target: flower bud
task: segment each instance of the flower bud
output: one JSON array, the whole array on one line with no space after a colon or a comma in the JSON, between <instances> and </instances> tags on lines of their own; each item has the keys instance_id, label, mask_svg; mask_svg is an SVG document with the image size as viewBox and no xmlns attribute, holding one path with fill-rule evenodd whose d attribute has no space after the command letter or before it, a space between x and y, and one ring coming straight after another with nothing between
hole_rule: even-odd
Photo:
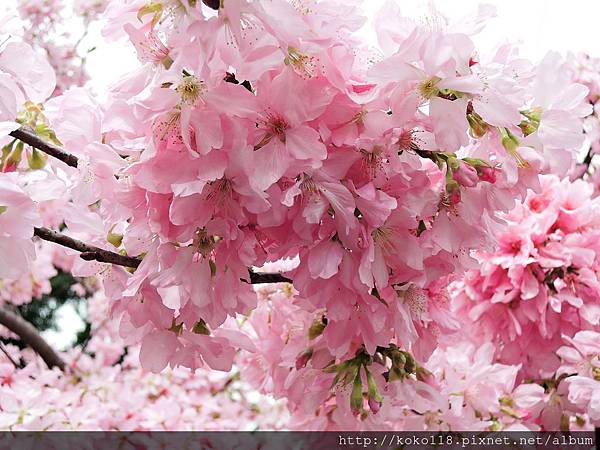
<instances>
[{"instance_id":1,"label":"flower bud","mask_svg":"<svg viewBox=\"0 0 600 450\"><path fill-rule=\"evenodd\" d=\"M374 378L370 372L365 368L366 376L367 374L368 390L368 401L369 407L373 413L373 414L377 414L381 407L383 399L379 391L375 382Z\"/></svg>"},{"instance_id":2,"label":"flower bud","mask_svg":"<svg viewBox=\"0 0 600 450\"><path fill-rule=\"evenodd\" d=\"M18 141L14 147L10 155L6 160L3 169L4 172L14 172L17 168L22 158L22 154L24 146L22 141Z\"/></svg>"},{"instance_id":3,"label":"flower bud","mask_svg":"<svg viewBox=\"0 0 600 450\"><path fill-rule=\"evenodd\" d=\"M472 166L468 164L463 161L459 161L458 169L453 170L452 175L455 181L457 181L461 186L468 187L475 187L479 181L479 177L476 169Z\"/></svg>"},{"instance_id":4,"label":"flower bud","mask_svg":"<svg viewBox=\"0 0 600 450\"><path fill-rule=\"evenodd\" d=\"M502 144L505 149L510 153L514 152L518 149L519 145L519 141L518 140L514 135L510 134L506 134L506 135L502 137Z\"/></svg>"},{"instance_id":5,"label":"flower bud","mask_svg":"<svg viewBox=\"0 0 600 450\"><path fill-rule=\"evenodd\" d=\"M520 145L519 139L515 136L506 128L499 128L499 132L502 137L501 141L503 146L510 155L516 160L519 167L528 167L529 163L519 154L518 149Z\"/></svg>"},{"instance_id":6,"label":"flower bud","mask_svg":"<svg viewBox=\"0 0 600 450\"><path fill-rule=\"evenodd\" d=\"M484 136L488 130L488 125L478 114L474 112L467 113L467 120L469 124L470 128L471 135L475 138L480 138Z\"/></svg>"},{"instance_id":7,"label":"flower bud","mask_svg":"<svg viewBox=\"0 0 600 450\"><path fill-rule=\"evenodd\" d=\"M47 160L47 155L46 155L34 148L33 147L31 152L27 154L27 159L30 170L40 170L44 168L46 164Z\"/></svg>"},{"instance_id":8,"label":"flower bud","mask_svg":"<svg viewBox=\"0 0 600 450\"><path fill-rule=\"evenodd\" d=\"M313 340L315 339L322 334L325 329L327 323L325 318L321 316L321 318L315 320L311 325L309 329L308 334L309 340Z\"/></svg>"},{"instance_id":9,"label":"flower bud","mask_svg":"<svg viewBox=\"0 0 600 450\"><path fill-rule=\"evenodd\" d=\"M525 136L528 136L536 131L539 127L539 123L531 122L533 121L523 120L519 125L519 129L520 127L522 131Z\"/></svg>"},{"instance_id":10,"label":"flower bud","mask_svg":"<svg viewBox=\"0 0 600 450\"><path fill-rule=\"evenodd\" d=\"M301 354L297 357L295 364L296 370L299 370L305 367L310 359L311 359L313 353L313 349L312 348L308 348Z\"/></svg>"},{"instance_id":11,"label":"flower bud","mask_svg":"<svg viewBox=\"0 0 600 450\"><path fill-rule=\"evenodd\" d=\"M492 184L496 182L496 171L498 170L493 167L483 166L477 168L477 172L480 180L486 182L492 183Z\"/></svg>"},{"instance_id":12,"label":"flower bud","mask_svg":"<svg viewBox=\"0 0 600 450\"><path fill-rule=\"evenodd\" d=\"M363 407L363 402L362 381L360 371L360 365L359 367L354 380L353 387L350 400L350 405L352 412L354 416L359 416L362 411Z\"/></svg>"},{"instance_id":13,"label":"flower bud","mask_svg":"<svg viewBox=\"0 0 600 450\"><path fill-rule=\"evenodd\" d=\"M461 202L461 197L460 186L458 182L452 179L446 183L446 187L447 199L448 203L452 206L456 205Z\"/></svg>"}]
</instances>

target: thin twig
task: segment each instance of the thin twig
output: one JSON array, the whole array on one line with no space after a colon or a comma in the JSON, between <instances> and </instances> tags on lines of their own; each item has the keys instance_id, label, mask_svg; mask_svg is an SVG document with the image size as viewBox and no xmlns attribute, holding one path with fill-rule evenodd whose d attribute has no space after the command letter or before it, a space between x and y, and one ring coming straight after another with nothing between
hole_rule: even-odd
<instances>
[{"instance_id":1,"label":"thin twig","mask_svg":"<svg viewBox=\"0 0 600 450\"><path fill-rule=\"evenodd\" d=\"M45 341L36 328L19 315L11 311L5 306L0 307L0 324L3 325L18 336L24 343L30 347L42 358L49 368L57 367L63 371L65 367L65 363L52 347Z\"/></svg>"},{"instance_id":2,"label":"thin twig","mask_svg":"<svg viewBox=\"0 0 600 450\"><path fill-rule=\"evenodd\" d=\"M49 155L62 161L69 166L77 168L78 164L78 158L75 156L65 151L56 145L48 142L36 134L34 130L28 127L22 127L11 132L9 135Z\"/></svg>"},{"instance_id":3,"label":"thin twig","mask_svg":"<svg viewBox=\"0 0 600 450\"><path fill-rule=\"evenodd\" d=\"M20 369L21 367L12 357L8 352L2 343L0 341L0 349L6 356L13 365L15 368Z\"/></svg>"},{"instance_id":4,"label":"thin twig","mask_svg":"<svg viewBox=\"0 0 600 450\"><path fill-rule=\"evenodd\" d=\"M587 174L589 174L590 166L592 161L595 154L593 150L593 146L591 144L590 147L582 163L580 164L585 166L585 171L582 171L580 178L582 178Z\"/></svg>"}]
</instances>

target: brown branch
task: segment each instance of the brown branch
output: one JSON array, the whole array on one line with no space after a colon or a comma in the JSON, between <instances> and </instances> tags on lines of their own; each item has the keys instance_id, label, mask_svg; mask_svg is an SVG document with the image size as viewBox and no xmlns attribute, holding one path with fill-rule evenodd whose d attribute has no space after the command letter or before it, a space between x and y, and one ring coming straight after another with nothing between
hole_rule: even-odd
<instances>
[{"instance_id":1,"label":"brown branch","mask_svg":"<svg viewBox=\"0 0 600 450\"><path fill-rule=\"evenodd\" d=\"M93 246L72 238L61 233L47 228L35 228L34 231L35 236L47 241L53 242L72 249L81 252L80 257L85 260L90 261L94 260L99 262L108 263L131 268L136 268L141 264L141 259L120 254ZM255 272L249 269L249 279L250 284L272 283L292 283L291 279L279 273L273 273ZM242 280L247 282L248 280Z\"/></svg>"},{"instance_id":2,"label":"brown branch","mask_svg":"<svg viewBox=\"0 0 600 450\"><path fill-rule=\"evenodd\" d=\"M587 174L589 174L590 168L591 163L595 154L593 148L593 147L590 143L590 147L583 161L580 165L581 166L585 166L585 171L581 172L580 178L582 178Z\"/></svg>"},{"instance_id":3,"label":"brown branch","mask_svg":"<svg viewBox=\"0 0 600 450\"><path fill-rule=\"evenodd\" d=\"M69 166L77 168L78 164L78 158L75 156L66 152L59 147L43 139L35 133L35 131L28 127L22 127L11 132L9 135L49 155L62 161Z\"/></svg>"},{"instance_id":4,"label":"brown branch","mask_svg":"<svg viewBox=\"0 0 600 450\"><path fill-rule=\"evenodd\" d=\"M13 365L16 369L19 369L23 367L15 361L10 354L0 342L0 349L5 355Z\"/></svg>"},{"instance_id":5,"label":"brown branch","mask_svg":"<svg viewBox=\"0 0 600 450\"><path fill-rule=\"evenodd\" d=\"M42 358L49 368L57 367L63 371L65 367L65 363L62 359L48 343L44 339L39 333L37 329L19 315L11 311L5 306L0 307L0 324L3 325L18 336L26 344L30 347Z\"/></svg>"},{"instance_id":6,"label":"brown branch","mask_svg":"<svg viewBox=\"0 0 600 450\"><path fill-rule=\"evenodd\" d=\"M289 278L279 273L273 273L255 272L249 269L250 281L251 284L272 283L292 283L293 281Z\"/></svg>"},{"instance_id":7,"label":"brown branch","mask_svg":"<svg viewBox=\"0 0 600 450\"><path fill-rule=\"evenodd\" d=\"M53 242L72 249L81 252L80 257L87 261L94 261L113 264L131 268L137 268L141 262L141 259L123 255L86 244L81 241L72 238L63 234L47 228L39 228L35 227L34 232L35 236L47 241Z\"/></svg>"}]
</instances>

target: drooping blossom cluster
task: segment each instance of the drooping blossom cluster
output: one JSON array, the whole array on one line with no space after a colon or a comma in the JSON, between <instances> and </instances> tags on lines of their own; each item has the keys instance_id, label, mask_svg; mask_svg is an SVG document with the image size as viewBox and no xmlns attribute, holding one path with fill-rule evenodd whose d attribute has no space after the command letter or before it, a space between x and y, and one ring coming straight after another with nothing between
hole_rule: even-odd
<instances>
[{"instance_id":1,"label":"drooping blossom cluster","mask_svg":"<svg viewBox=\"0 0 600 450\"><path fill-rule=\"evenodd\" d=\"M109 37L128 33L144 66L116 85L101 117L88 113L89 121L81 121L82 95L72 92L56 100L58 115L49 114L51 124L65 148L85 158L86 204L102 201L95 214L103 220L102 235L92 236L99 244L110 230L121 229L120 249L144 259L133 275L112 269L109 296L115 300L113 312L121 317L122 333L142 340L142 357L160 342L163 352L152 351L144 364L157 372L168 364L229 369L235 348L254 349L249 340L222 325L228 317L248 313L257 305L247 269L285 257L298 257L298 265L290 273L306 316L305 333L314 320L327 321L319 341L329 356L339 364L362 352L371 359L382 348L408 352L423 362L435 348L438 337L457 329L444 287L449 277L477 264L470 251L493 244L496 212L509 209L528 187L536 187L539 171L568 169L583 139L579 119L589 113L585 89L555 69L560 57L551 53L538 68L525 62L506 46L488 60L477 56L469 34L477 31L491 11L482 8L474 20L434 29L407 21L400 27L382 26L398 14L389 3L377 20L384 53L376 55L352 34L362 25L358 4L330 2L224 2L216 13L205 6L166 2L139 7L139 2L112 2L107 9ZM77 124L68 118L77 107Z\"/></svg>"},{"instance_id":2,"label":"drooping blossom cluster","mask_svg":"<svg viewBox=\"0 0 600 450\"><path fill-rule=\"evenodd\" d=\"M0 199L6 242L28 242L41 221L83 242L142 261L131 268L74 258L78 251L65 250L74 276L98 278L125 346L138 347L142 368L154 372L190 374L197 368L231 371L241 350L243 374L264 392L287 400L297 428L480 428L539 427L548 393L540 385L521 385L524 370L558 370L558 360L547 368L514 358L495 360L497 348L460 342L463 317L454 308L448 285L465 271L480 266L472 251L493 249L500 228L529 204L502 218L532 187L545 200L550 177L539 184L540 172L568 173L584 140L580 120L591 113L586 86L572 82L559 55L551 52L537 67L518 56L517 49L507 44L490 56L479 55L472 39L494 12L486 6L459 23L422 24L403 17L393 2L386 2L375 20L380 48L369 48L358 35L365 22L358 0L289 1L285 0L160 1L114 0L107 4L105 36L110 39L129 38L142 66L118 82L101 104L82 88L72 88L42 104L55 88L51 68L27 44L11 42L0 52L4 162L0 180L7 180L5 200ZM563 333L577 332L576 318L598 324L592 300L569 296L571 279L587 274L565 270L552 279L552 287L563 294L552 306L577 309L571 316L533 318L524 313L521 321L550 326L538 332L558 348ZM23 125L77 157L76 168L42 154L5 135ZM294 282L273 293L257 294L251 285L257 272L284 258L292 261L283 270ZM559 234L596 220L584 215L595 203L570 197L552 211L566 210ZM0 251L0 268L27 273L33 250L16 262ZM582 268L595 257L577 247L577 236L568 262ZM512 332L524 329L517 319L502 337L510 349ZM588 191L576 182L566 192ZM19 210L32 214L9 215L19 200ZM550 254L545 259L565 263L560 255ZM549 242L549 248L564 246L560 239ZM495 330L506 331L494 315ZM90 427L111 427L111 422L96 423ZM472 315L474 301L463 306ZM162 422L146 418L151 428Z\"/></svg>"},{"instance_id":3,"label":"drooping blossom cluster","mask_svg":"<svg viewBox=\"0 0 600 450\"><path fill-rule=\"evenodd\" d=\"M431 431L470 430L493 431L554 430L563 429L588 430L598 423L593 410L595 354L586 348L574 356L564 348L558 351L563 364L549 380L525 381L520 374L527 363L505 364L498 358L497 343L469 336L463 323L462 332L448 337L423 363L398 347L380 348L374 358L360 350L353 359L336 364L320 337L325 324L319 321L310 322L310 317L294 303L301 304L286 284L258 288L259 306L241 328L257 343L258 352L244 352L239 364L243 377L261 392L286 400L291 416L288 426L292 429L329 431L355 429L366 431L395 430ZM357 410L361 420L353 418Z\"/></svg>"}]
</instances>

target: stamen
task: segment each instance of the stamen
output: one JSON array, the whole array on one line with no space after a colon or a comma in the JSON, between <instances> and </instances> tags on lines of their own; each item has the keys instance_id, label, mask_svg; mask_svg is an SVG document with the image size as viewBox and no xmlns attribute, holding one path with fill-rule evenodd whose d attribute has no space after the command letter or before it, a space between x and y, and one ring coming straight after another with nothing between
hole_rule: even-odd
<instances>
[{"instance_id":1,"label":"stamen","mask_svg":"<svg viewBox=\"0 0 600 450\"><path fill-rule=\"evenodd\" d=\"M199 97L205 90L204 84L199 78L194 75L190 75L184 77L182 82L175 90L180 93L182 99L182 103L189 105L194 105Z\"/></svg>"},{"instance_id":2,"label":"stamen","mask_svg":"<svg viewBox=\"0 0 600 450\"><path fill-rule=\"evenodd\" d=\"M383 151L381 147L376 144L370 152L362 148L360 151L362 155L362 165L371 179L376 177L378 171L383 168Z\"/></svg>"},{"instance_id":3,"label":"stamen","mask_svg":"<svg viewBox=\"0 0 600 450\"><path fill-rule=\"evenodd\" d=\"M428 100L435 96L440 92L436 84L442 79L436 76L434 76L419 84L418 90L423 99Z\"/></svg>"},{"instance_id":4,"label":"stamen","mask_svg":"<svg viewBox=\"0 0 600 450\"><path fill-rule=\"evenodd\" d=\"M316 76L317 60L314 56L309 56L300 52L299 50L291 46L288 49L288 53L284 61L285 65L290 65L297 74L306 79Z\"/></svg>"}]
</instances>

